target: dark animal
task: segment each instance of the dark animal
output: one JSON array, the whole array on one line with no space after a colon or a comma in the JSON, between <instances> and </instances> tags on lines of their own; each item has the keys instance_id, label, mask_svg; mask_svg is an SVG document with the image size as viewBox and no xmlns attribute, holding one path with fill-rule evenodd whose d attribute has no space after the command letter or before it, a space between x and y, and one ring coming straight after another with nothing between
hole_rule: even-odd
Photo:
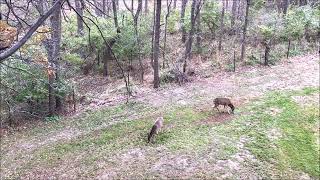
<instances>
[{"instance_id":1,"label":"dark animal","mask_svg":"<svg viewBox=\"0 0 320 180\"><path fill-rule=\"evenodd\" d=\"M158 117L155 123L151 129L150 133L148 135L148 143L150 143L150 142L156 133L157 135L158 133L161 129L163 125L163 117Z\"/></svg>"},{"instance_id":2,"label":"dark animal","mask_svg":"<svg viewBox=\"0 0 320 180\"><path fill-rule=\"evenodd\" d=\"M213 108L214 108L218 109L219 112L218 106L221 105L225 106L223 107L226 108L224 107L229 106L231 108L232 112L233 113L234 113L234 109L235 109L234 105L231 103L230 99L226 98L215 98L214 100L214 104L215 104Z\"/></svg>"}]
</instances>

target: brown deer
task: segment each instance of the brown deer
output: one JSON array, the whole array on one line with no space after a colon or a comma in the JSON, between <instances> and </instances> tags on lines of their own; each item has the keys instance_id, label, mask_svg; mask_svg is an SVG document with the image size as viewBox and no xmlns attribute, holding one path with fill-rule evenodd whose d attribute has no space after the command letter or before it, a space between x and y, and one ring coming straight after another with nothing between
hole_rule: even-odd
<instances>
[{"instance_id":1,"label":"brown deer","mask_svg":"<svg viewBox=\"0 0 320 180\"><path fill-rule=\"evenodd\" d=\"M150 142L156 133L157 135L161 129L163 125L163 117L158 117L155 123L151 129L150 133L148 135L148 143L150 143Z\"/></svg>"},{"instance_id":2,"label":"brown deer","mask_svg":"<svg viewBox=\"0 0 320 180\"><path fill-rule=\"evenodd\" d=\"M225 109L226 106L229 106L231 109L232 113L234 113L234 109L235 109L234 105L231 103L230 99L226 98L215 98L214 100L214 104L215 104L213 108L215 108L220 112L218 108L219 105L223 105Z\"/></svg>"}]
</instances>

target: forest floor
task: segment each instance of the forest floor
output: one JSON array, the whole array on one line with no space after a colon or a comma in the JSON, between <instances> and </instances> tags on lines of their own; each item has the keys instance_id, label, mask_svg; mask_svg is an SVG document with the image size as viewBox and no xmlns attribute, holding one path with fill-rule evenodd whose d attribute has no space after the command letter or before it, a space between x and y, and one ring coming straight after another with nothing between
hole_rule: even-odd
<instances>
[{"instance_id":1,"label":"forest floor","mask_svg":"<svg viewBox=\"0 0 320 180\"><path fill-rule=\"evenodd\" d=\"M124 179L179 178L254 179L272 178L289 179L319 179L319 59L318 54L290 58L270 67L243 67L234 72L213 72L207 69L198 69L191 82L181 86L170 84L166 85L155 91L149 81L145 86L138 85L134 87L135 96L126 103L126 98L123 94L124 88L93 77L88 77L78 80L85 87L91 83L91 89L84 90L91 99L88 106L81 109L75 114L39 124L35 126L5 134L1 138L1 178L44 179L103 179L120 178ZM235 114L220 113L212 109L214 97L230 97L236 106ZM164 128L156 138L154 143L148 144L145 139L155 120L161 114L164 118Z\"/></svg>"}]
</instances>

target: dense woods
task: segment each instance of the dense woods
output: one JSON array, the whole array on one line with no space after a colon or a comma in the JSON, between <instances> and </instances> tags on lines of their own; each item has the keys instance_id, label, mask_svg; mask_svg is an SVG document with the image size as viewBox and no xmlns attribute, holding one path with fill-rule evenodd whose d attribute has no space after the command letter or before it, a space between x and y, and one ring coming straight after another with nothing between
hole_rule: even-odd
<instances>
[{"instance_id":1,"label":"dense woods","mask_svg":"<svg viewBox=\"0 0 320 180\"><path fill-rule=\"evenodd\" d=\"M76 83L78 76L103 76L111 82L117 79L122 79L124 83L128 102L132 94L132 87L137 85L144 86L150 82L145 79L149 74L153 74L153 85L156 89L167 83L177 83L183 86L195 72L195 66L194 60L195 55L205 61L212 62L212 70L229 71L236 71L238 66L256 65L261 64L267 66L275 63L284 57L288 57L316 50L319 37L319 2L311 0L307 1L279 0L275 1L267 0L236 0L232 1L194 0L139 1L99 0L62 0L12 1L3 0L1 6L1 45L1 109L2 123L13 123L18 116L33 118L41 118L71 111L67 107L70 102L74 107L85 99L84 95L78 93Z\"/></svg>"}]
</instances>

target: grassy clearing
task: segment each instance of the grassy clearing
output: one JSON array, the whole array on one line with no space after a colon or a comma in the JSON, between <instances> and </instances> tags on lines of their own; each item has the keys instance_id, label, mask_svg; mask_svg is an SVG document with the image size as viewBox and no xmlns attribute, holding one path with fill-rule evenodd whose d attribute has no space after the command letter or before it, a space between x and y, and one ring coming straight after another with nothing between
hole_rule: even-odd
<instances>
[{"instance_id":1,"label":"grassy clearing","mask_svg":"<svg viewBox=\"0 0 320 180\"><path fill-rule=\"evenodd\" d=\"M306 97L310 95L319 93L319 89L311 88L306 88L301 91L281 92L276 92L270 93L267 97L253 103L250 106L242 108L240 113L251 112L250 114L244 116L240 116L239 119L221 127L219 132L223 134L227 133L231 136L244 136L251 140L245 145L256 157L267 165L271 165L273 169L266 173L282 178L289 176L291 170L301 171L306 173L315 178L319 178L319 145L318 141L319 131L318 127L319 117L319 112L318 105L303 104L299 104L293 101L292 96L298 95ZM275 173L270 171L275 171Z\"/></svg>"},{"instance_id":2,"label":"grassy clearing","mask_svg":"<svg viewBox=\"0 0 320 180\"><path fill-rule=\"evenodd\" d=\"M22 152L13 159L7 158L6 163L16 163L20 160L24 161L9 177L17 177L31 171L36 171L37 168L50 169L65 168L66 172L69 166L81 167L81 175L90 178L94 177L101 168L97 164L102 161L112 167L120 167L120 172L125 171L128 176L139 173L140 177L159 177L156 173L151 171L152 167L160 159L156 159L158 147L166 150L164 158L170 155L189 155L195 159L190 160L194 162L202 161L197 158L204 159L212 164L220 160L230 160L230 157L242 150L248 150L260 163L261 167L254 169L260 177L291 178L299 178L299 172L303 172L315 178L319 178L319 145L317 137L319 136L319 113L318 104L309 103L305 104L298 103L293 100L292 96L312 97L320 91L315 88L306 88L300 91L280 92L273 92L262 98L251 103L245 107L237 108L236 113L233 120L222 123L199 123L217 114L210 109L200 111L190 107L174 107L151 113L152 109L141 104L120 105L119 107L86 113L79 118L65 122L61 122L90 132L69 140L65 140L40 147L31 152L28 159ZM128 162L122 164L115 158L120 154L135 149L143 150L147 157L141 166L131 166L126 168ZM165 128L156 138L156 142L152 144L146 143L146 137L159 111L163 114L165 121ZM207 171L193 172L192 177L206 176ZM238 147L237 143L243 138L247 140L242 147ZM139 114L142 118L131 120L132 114ZM219 172L218 174L210 174L211 177L223 174ZM57 125L60 129L63 125ZM247 161L242 166L246 166ZM226 167L224 171L229 171ZM134 162L134 159L128 159Z\"/></svg>"}]
</instances>

